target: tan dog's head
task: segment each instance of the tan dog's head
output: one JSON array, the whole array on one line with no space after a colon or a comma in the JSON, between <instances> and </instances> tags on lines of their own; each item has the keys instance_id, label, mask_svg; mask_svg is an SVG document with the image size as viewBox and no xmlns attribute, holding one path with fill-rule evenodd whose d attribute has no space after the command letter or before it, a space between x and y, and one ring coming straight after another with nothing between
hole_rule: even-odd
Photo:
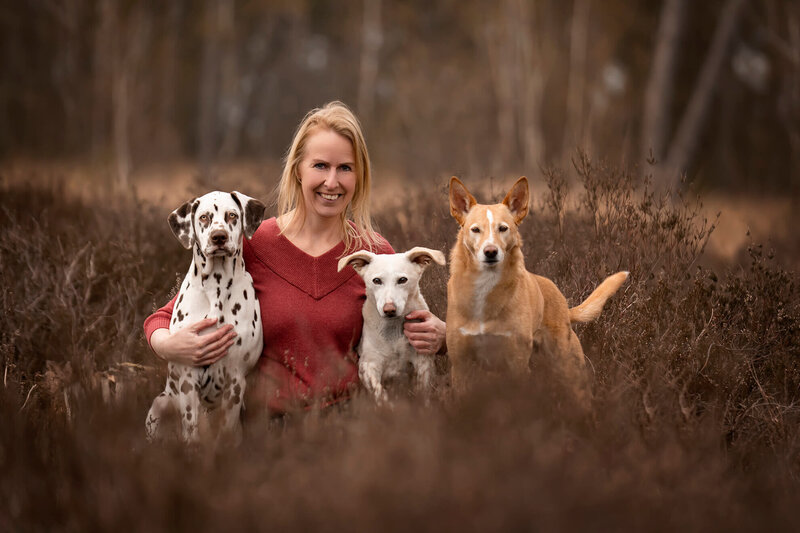
<instances>
[{"instance_id":1,"label":"tan dog's head","mask_svg":"<svg viewBox=\"0 0 800 533\"><path fill-rule=\"evenodd\" d=\"M457 177L451 177L449 194L451 214L461 226L459 241L471 254L481 269L492 269L502 264L510 251L520 246L521 242L517 227L529 212L529 191L527 178L523 176L517 180L501 203L492 205L479 204Z\"/></svg>"}]
</instances>

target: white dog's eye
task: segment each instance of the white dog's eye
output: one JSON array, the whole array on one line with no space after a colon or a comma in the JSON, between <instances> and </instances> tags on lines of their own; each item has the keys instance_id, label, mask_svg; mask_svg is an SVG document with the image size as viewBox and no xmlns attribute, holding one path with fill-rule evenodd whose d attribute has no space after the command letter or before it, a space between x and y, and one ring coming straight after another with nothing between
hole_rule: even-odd
<instances>
[{"instance_id":1,"label":"white dog's eye","mask_svg":"<svg viewBox=\"0 0 800 533\"><path fill-rule=\"evenodd\" d=\"M403 284L407 282L409 280L405 277L401 277L397 280L397 284Z\"/></svg>"},{"instance_id":2,"label":"white dog's eye","mask_svg":"<svg viewBox=\"0 0 800 533\"><path fill-rule=\"evenodd\" d=\"M500 225L498 229L500 232L504 232L508 230L509 228L507 225L503 224L501 225Z\"/></svg>"},{"instance_id":3,"label":"white dog's eye","mask_svg":"<svg viewBox=\"0 0 800 533\"><path fill-rule=\"evenodd\" d=\"M474 226L470 228L470 232L471 231L474 233L480 233L480 228L476 226Z\"/></svg>"},{"instance_id":4,"label":"white dog's eye","mask_svg":"<svg viewBox=\"0 0 800 533\"><path fill-rule=\"evenodd\" d=\"M229 212L226 216L227 222L231 223L232 222L236 222L237 218L238 220L238 216L237 214L233 212Z\"/></svg>"},{"instance_id":5,"label":"white dog's eye","mask_svg":"<svg viewBox=\"0 0 800 533\"><path fill-rule=\"evenodd\" d=\"M375 278L372 280L373 284L377 285L381 285L382 284L382 280L379 278Z\"/></svg>"}]
</instances>

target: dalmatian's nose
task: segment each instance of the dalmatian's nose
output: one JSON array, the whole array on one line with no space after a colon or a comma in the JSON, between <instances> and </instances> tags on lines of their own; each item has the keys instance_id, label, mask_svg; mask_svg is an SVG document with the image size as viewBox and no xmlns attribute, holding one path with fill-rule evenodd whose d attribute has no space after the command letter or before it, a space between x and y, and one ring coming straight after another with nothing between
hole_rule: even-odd
<instances>
[{"instance_id":1,"label":"dalmatian's nose","mask_svg":"<svg viewBox=\"0 0 800 533\"><path fill-rule=\"evenodd\" d=\"M220 230L216 230L211 233L209 237L212 243L217 246L223 246L227 242L228 238L227 232Z\"/></svg>"}]
</instances>

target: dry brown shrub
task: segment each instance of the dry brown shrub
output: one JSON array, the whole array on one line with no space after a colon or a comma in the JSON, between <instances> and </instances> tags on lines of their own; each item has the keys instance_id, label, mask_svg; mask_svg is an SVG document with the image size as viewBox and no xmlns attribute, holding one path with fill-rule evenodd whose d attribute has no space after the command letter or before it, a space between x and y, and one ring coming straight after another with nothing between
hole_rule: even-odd
<instances>
[{"instance_id":1,"label":"dry brown shrub","mask_svg":"<svg viewBox=\"0 0 800 533\"><path fill-rule=\"evenodd\" d=\"M702 250L713 225L702 223L696 204L681 199L676 203L651 191L646 179L595 163L579 153L574 165L585 189L578 210L571 210L557 171L549 171L550 197L537 200L522 228L528 269L552 278L575 305L606 275L625 268L632 276L598 321L578 328L593 375L594 404L590 414L574 413L545 374L481 383L465 398L450 397L445 381L430 406L400 396L393 408L377 407L361 394L339 409L312 412L268 424L253 422L241 448L217 453L175 445L146 446L142 419L162 380L140 332L143 318L168 297L188 259L168 231L163 210L125 199L90 205L68 199L59 189L4 185L0 202L0 263L3 286L0 358L4 378L0 401L0 530L171 530L266 529L362 530L613 529L796 529L800 443L798 424L800 313L795 275L781 270L769 253L754 244L745 260L719 269L703 262ZM434 190L411 190L401 208L381 213L378 226L398 251L418 244L448 250L456 234L443 184ZM425 273L423 290L434 311L444 317L446 269L434 268Z\"/></svg>"}]
</instances>

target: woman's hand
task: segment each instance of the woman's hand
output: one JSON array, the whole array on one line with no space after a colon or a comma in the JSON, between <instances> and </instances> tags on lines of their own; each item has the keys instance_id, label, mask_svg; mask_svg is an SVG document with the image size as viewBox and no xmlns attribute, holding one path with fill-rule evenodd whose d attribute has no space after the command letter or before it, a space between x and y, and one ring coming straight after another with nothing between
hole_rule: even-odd
<instances>
[{"instance_id":1,"label":"woman's hand","mask_svg":"<svg viewBox=\"0 0 800 533\"><path fill-rule=\"evenodd\" d=\"M220 328L205 335L200 335L200 332L212 326L217 322L217 318L207 318L171 334L168 329L158 329L151 335L150 342L151 346L158 356L170 362L177 363L188 366L203 366L212 364L226 355L228 350L233 343L236 335L231 324L227 324Z\"/></svg>"},{"instance_id":2,"label":"woman's hand","mask_svg":"<svg viewBox=\"0 0 800 533\"><path fill-rule=\"evenodd\" d=\"M431 355L439 353L445 345L446 323L442 321L428 310L418 310L412 312L405 316L404 333L413 347L421 354Z\"/></svg>"}]
</instances>

